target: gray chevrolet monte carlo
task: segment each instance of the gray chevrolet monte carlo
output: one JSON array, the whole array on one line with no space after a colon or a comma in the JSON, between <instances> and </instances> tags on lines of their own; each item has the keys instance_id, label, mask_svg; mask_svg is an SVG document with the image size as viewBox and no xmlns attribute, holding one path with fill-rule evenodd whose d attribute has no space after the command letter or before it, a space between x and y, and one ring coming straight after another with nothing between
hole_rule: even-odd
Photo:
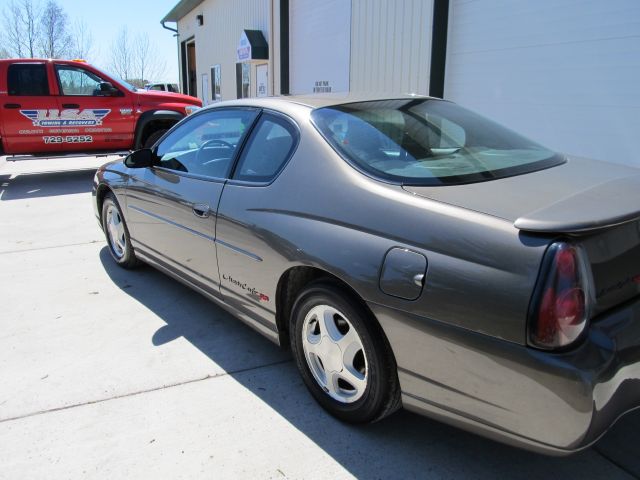
<instances>
[{"instance_id":1,"label":"gray chevrolet monte carlo","mask_svg":"<svg viewBox=\"0 0 640 480\"><path fill-rule=\"evenodd\" d=\"M324 98L244 99L216 104L181 121L152 147L99 168L94 181L94 208L115 262L128 269L143 260L215 301L279 345L289 346L306 385L317 401L333 415L350 422L374 422L402 407L504 442L548 454L567 454L593 444L622 414L640 405L640 169L560 155L450 102L424 97L384 99Z\"/></svg>"}]
</instances>

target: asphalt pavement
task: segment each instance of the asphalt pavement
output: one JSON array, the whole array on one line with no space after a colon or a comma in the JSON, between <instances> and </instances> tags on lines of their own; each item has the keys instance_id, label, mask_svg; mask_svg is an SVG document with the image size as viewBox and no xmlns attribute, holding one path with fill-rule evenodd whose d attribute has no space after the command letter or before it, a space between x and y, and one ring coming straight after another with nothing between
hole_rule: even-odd
<instances>
[{"instance_id":1,"label":"asphalt pavement","mask_svg":"<svg viewBox=\"0 0 640 480\"><path fill-rule=\"evenodd\" d=\"M305 389L288 354L203 297L148 266L126 272L113 264L91 206L91 182L96 167L108 159L101 157L9 161L0 158L0 479L115 478L204 478L297 479L388 478L623 479L640 477L640 413L627 414L595 447L566 458L547 457L509 447L407 412L400 412L372 426L350 426L333 419L317 406Z\"/></svg>"}]
</instances>

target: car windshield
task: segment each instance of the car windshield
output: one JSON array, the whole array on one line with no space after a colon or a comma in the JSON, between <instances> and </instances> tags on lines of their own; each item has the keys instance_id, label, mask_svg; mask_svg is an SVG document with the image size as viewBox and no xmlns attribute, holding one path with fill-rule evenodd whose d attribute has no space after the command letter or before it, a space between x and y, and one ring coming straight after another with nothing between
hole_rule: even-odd
<instances>
[{"instance_id":1,"label":"car windshield","mask_svg":"<svg viewBox=\"0 0 640 480\"><path fill-rule=\"evenodd\" d=\"M407 185L432 185L474 183L531 172L560 164L565 161L563 157L493 122L450 102L433 99L399 99L346 104L316 109L312 113L312 120L328 142L344 157L358 168L378 178Z\"/></svg>"}]
</instances>

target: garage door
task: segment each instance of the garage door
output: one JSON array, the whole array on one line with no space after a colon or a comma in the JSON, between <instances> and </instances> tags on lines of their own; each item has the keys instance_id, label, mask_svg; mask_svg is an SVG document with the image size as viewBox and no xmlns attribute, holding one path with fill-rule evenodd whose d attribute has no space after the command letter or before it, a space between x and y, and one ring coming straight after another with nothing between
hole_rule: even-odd
<instances>
[{"instance_id":1,"label":"garage door","mask_svg":"<svg viewBox=\"0 0 640 480\"><path fill-rule=\"evenodd\" d=\"M450 9L445 89L445 97L493 118L556 150L622 163L640 165L637 143L640 129L640 2L636 0L585 1L557 0L520 1L506 0L451 0Z\"/></svg>"},{"instance_id":2,"label":"garage door","mask_svg":"<svg viewBox=\"0 0 640 480\"><path fill-rule=\"evenodd\" d=\"M292 94L345 92L349 92L350 45L351 23L351 2L343 0L290 0L290 89Z\"/></svg>"}]
</instances>

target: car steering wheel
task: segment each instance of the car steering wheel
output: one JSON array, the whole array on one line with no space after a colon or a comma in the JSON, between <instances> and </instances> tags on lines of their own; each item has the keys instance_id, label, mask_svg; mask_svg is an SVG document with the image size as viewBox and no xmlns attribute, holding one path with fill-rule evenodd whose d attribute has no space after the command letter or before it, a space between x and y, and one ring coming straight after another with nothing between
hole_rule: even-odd
<instances>
[{"instance_id":1,"label":"car steering wheel","mask_svg":"<svg viewBox=\"0 0 640 480\"><path fill-rule=\"evenodd\" d=\"M204 149L213 145L218 145L229 149L233 151L235 147L231 144L223 140L217 139L213 139L204 142L199 148L196 154L195 159L196 163L200 164L200 157Z\"/></svg>"}]
</instances>

